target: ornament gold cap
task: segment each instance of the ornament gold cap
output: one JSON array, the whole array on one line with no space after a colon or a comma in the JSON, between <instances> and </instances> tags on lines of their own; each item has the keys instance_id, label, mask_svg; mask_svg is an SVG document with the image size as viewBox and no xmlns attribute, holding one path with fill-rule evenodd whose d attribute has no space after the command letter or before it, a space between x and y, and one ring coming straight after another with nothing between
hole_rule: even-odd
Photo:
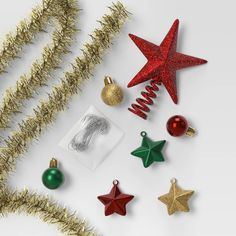
<instances>
[{"instance_id":1,"label":"ornament gold cap","mask_svg":"<svg viewBox=\"0 0 236 236\"><path fill-rule=\"evenodd\" d=\"M58 163L56 159L54 158L52 158L50 162L50 163L49 167L52 168L57 168Z\"/></svg>"},{"instance_id":2,"label":"ornament gold cap","mask_svg":"<svg viewBox=\"0 0 236 236\"><path fill-rule=\"evenodd\" d=\"M110 76L105 76L104 81L104 83L105 85L114 84L114 82Z\"/></svg>"},{"instance_id":3,"label":"ornament gold cap","mask_svg":"<svg viewBox=\"0 0 236 236\"><path fill-rule=\"evenodd\" d=\"M187 132L186 130L186 135L190 137L192 137L196 134L196 130L193 128L192 127L188 127Z\"/></svg>"}]
</instances>

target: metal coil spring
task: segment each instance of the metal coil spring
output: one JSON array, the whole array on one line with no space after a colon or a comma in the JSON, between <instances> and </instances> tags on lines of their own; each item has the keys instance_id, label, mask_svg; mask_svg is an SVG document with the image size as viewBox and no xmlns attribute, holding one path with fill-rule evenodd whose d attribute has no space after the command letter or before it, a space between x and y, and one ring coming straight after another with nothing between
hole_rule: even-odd
<instances>
[{"instance_id":1,"label":"metal coil spring","mask_svg":"<svg viewBox=\"0 0 236 236\"><path fill-rule=\"evenodd\" d=\"M140 117L144 119L147 119L147 114L144 113L146 112L150 112L150 108L148 106L152 105L154 103L153 100L157 96L156 93L157 92L159 91L159 87L161 84L160 80L158 79L153 79L150 83L150 85L148 85L145 87L146 91L142 91L141 94L143 98L137 98L136 101L138 103L131 104L131 107L133 108L128 108L129 111Z\"/></svg>"}]
</instances>

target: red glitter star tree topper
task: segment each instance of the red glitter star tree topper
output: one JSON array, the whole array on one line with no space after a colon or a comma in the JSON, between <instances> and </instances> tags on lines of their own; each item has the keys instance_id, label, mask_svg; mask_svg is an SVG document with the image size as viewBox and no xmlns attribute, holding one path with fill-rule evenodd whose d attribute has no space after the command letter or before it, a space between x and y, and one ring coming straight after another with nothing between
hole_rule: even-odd
<instances>
[{"instance_id":1,"label":"red glitter star tree topper","mask_svg":"<svg viewBox=\"0 0 236 236\"><path fill-rule=\"evenodd\" d=\"M146 99L138 98L137 101L140 105L132 104L133 108L129 108L130 111L143 118L146 119L146 114L143 113L142 110L148 112L150 109L146 106L153 104L152 98L156 97L154 91L158 91L158 85L163 84L167 90L172 99L176 105L178 101L176 85L176 71L180 69L203 64L207 62L206 60L190 56L176 52L178 31L179 24L179 20L175 20L171 28L166 36L162 42L160 46L154 44L132 34L129 35L130 37L147 59L148 61L135 77L129 82L128 87L131 87L144 82L151 79L151 85L146 87L147 92L142 92L141 94Z\"/></svg>"}]
</instances>

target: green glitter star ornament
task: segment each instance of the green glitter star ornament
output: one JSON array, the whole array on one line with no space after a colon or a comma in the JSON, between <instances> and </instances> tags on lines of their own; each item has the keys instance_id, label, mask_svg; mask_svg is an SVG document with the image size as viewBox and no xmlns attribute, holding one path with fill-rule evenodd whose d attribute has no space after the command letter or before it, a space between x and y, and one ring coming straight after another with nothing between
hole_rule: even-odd
<instances>
[{"instance_id":1,"label":"green glitter star ornament","mask_svg":"<svg viewBox=\"0 0 236 236\"><path fill-rule=\"evenodd\" d=\"M141 146L133 151L132 153L131 151L131 155L141 158L143 162L144 167L146 168L150 166L153 162L161 162L165 161L162 152L161 152L164 146L166 141L165 140L157 141L152 141L149 137L148 139L147 134L144 130L143 132L142 130L141 135L143 138Z\"/></svg>"}]
</instances>

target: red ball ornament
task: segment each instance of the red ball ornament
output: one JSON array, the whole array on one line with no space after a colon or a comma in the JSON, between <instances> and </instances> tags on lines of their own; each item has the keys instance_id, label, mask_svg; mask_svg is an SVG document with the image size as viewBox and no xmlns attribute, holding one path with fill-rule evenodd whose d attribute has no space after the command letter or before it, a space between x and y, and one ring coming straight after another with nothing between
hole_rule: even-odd
<instances>
[{"instance_id":1,"label":"red ball ornament","mask_svg":"<svg viewBox=\"0 0 236 236\"><path fill-rule=\"evenodd\" d=\"M166 126L167 130L170 135L175 137L179 137L183 135L193 136L195 134L195 130L193 128L189 127L188 120L187 122L186 118L180 115L175 115L168 119Z\"/></svg>"}]
</instances>

